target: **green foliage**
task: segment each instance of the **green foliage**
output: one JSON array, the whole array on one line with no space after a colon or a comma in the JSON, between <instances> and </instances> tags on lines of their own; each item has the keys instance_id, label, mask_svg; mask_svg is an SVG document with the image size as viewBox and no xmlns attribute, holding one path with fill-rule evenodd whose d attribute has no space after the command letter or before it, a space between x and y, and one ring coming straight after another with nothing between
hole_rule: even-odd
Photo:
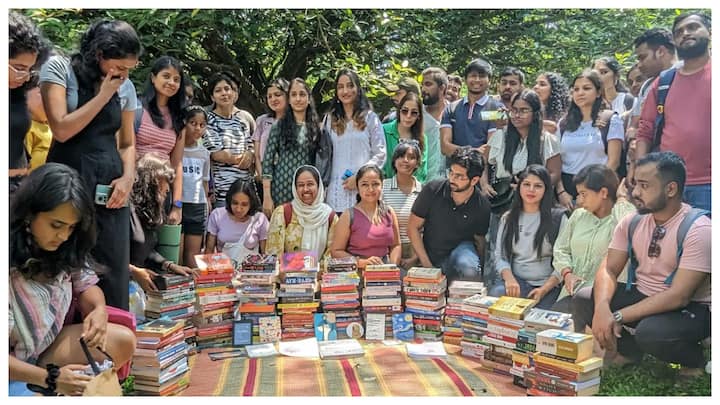
<instances>
[{"instance_id":1,"label":"green foliage","mask_svg":"<svg viewBox=\"0 0 720 405\"><path fill-rule=\"evenodd\" d=\"M600 391L598 395L603 396L711 396L711 376L707 374L688 380L684 380L678 377L679 366L665 363L646 355L643 361L638 364L617 367L613 366L603 371Z\"/></svg>"},{"instance_id":2,"label":"green foliage","mask_svg":"<svg viewBox=\"0 0 720 405\"><path fill-rule=\"evenodd\" d=\"M135 391L135 387L134 382L135 378L132 374L123 381L121 387L122 387L123 395L126 396L133 393Z\"/></svg>"},{"instance_id":3,"label":"green foliage","mask_svg":"<svg viewBox=\"0 0 720 405\"><path fill-rule=\"evenodd\" d=\"M322 111L332 96L335 72L342 67L351 67L359 72L370 99L379 111L387 110L390 104L385 86L404 74L416 76L427 66L443 66L450 72L461 72L466 64L475 57L487 58L498 70L510 64L525 71L531 84L538 72L552 70L570 78L600 55L614 55L625 67L633 63L632 40L644 30L654 26L670 26L673 17L683 10L672 9L423 9L192 9L25 9L59 48L69 52L78 46L80 37L89 24L99 18L124 19L136 28L145 48L141 66L133 72L131 78L140 90L154 58L166 54L177 57L186 64L194 82L202 90L195 93L201 102L208 102L207 80L212 73L225 69L240 78L240 106L258 114L265 109L265 85L277 76L288 78L304 77L310 85L317 105Z\"/></svg>"}]
</instances>

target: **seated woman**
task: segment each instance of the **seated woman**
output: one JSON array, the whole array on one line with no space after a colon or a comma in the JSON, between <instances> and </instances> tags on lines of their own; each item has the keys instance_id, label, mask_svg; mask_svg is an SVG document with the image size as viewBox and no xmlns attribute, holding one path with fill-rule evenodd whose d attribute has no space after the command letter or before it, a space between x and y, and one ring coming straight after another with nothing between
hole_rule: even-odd
<instances>
[{"instance_id":1,"label":"seated woman","mask_svg":"<svg viewBox=\"0 0 720 405\"><path fill-rule=\"evenodd\" d=\"M76 171L62 164L49 163L35 169L22 183L10 203L10 232L9 317L9 396L33 395L26 387L27 383L64 395L82 395L90 377L74 371L86 368L87 360L78 341L83 336L95 359L102 360L106 357L95 348L102 348L113 357L116 369L131 359L136 343L134 333L126 327L109 323L103 291L95 285L99 279L92 269L95 265L89 253L94 246L96 230L93 201ZM63 325L73 298L77 298L78 307L83 318L83 324Z\"/></svg>"},{"instance_id":2,"label":"seated woman","mask_svg":"<svg viewBox=\"0 0 720 405\"><path fill-rule=\"evenodd\" d=\"M572 313L576 331L583 332L592 319L593 313L584 314L579 312L580 306L573 305L574 297L589 298L596 272L607 251L615 227L622 218L635 211L635 207L619 194L617 174L605 165L596 164L587 166L575 175L574 182L578 191L578 204L581 208L574 211L566 226L559 234L554 247L553 264L556 283L563 281L564 286L553 309L561 312Z\"/></svg>"},{"instance_id":3,"label":"seated woman","mask_svg":"<svg viewBox=\"0 0 720 405\"><path fill-rule=\"evenodd\" d=\"M358 267L363 269L368 265L374 265L386 263L400 264L401 252L398 221L393 209L385 204L381 199L383 180L382 170L374 164L368 164L361 167L356 174L356 185L358 192L356 205L346 210L341 216L337 225L333 239L331 253L334 258L353 256L358 257Z\"/></svg>"},{"instance_id":4,"label":"seated woman","mask_svg":"<svg viewBox=\"0 0 720 405\"><path fill-rule=\"evenodd\" d=\"M221 250L237 262L242 262L247 255L265 252L266 242L268 235L269 221L262 211L262 206L255 186L255 182L251 180L238 179L229 188L223 206L215 209L211 213L208 220L208 232L205 253L210 253Z\"/></svg>"},{"instance_id":5,"label":"seated woman","mask_svg":"<svg viewBox=\"0 0 720 405\"><path fill-rule=\"evenodd\" d=\"M160 272L170 272L183 275L191 275L194 271L187 267L176 264L162 256L156 249L158 242L158 230L166 220L164 205L165 200L176 173L171 165L170 161L153 152L148 152L137 163L137 172L130 199L131 222L130 267L131 277L141 286L144 291L158 290L151 279Z\"/></svg>"},{"instance_id":6,"label":"seated woman","mask_svg":"<svg viewBox=\"0 0 720 405\"><path fill-rule=\"evenodd\" d=\"M267 253L281 256L284 252L305 251L314 251L319 259L330 254L330 244L338 218L330 206L323 203L324 189L318 169L309 165L304 165L295 170L292 192L294 198L291 202L280 205L273 211L269 227L269 235L266 249Z\"/></svg>"},{"instance_id":7,"label":"seated woman","mask_svg":"<svg viewBox=\"0 0 720 405\"><path fill-rule=\"evenodd\" d=\"M555 302L560 290L553 275L552 261L553 245L561 228L565 225L566 219L565 210L553 208L552 188L548 171L541 165L534 164L529 166L519 174L519 186L514 190L515 195L510 210L501 218L495 248L496 270L504 282L499 282L490 290L490 295L497 296L527 297L537 301L536 308L549 309Z\"/></svg>"},{"instance_id":8,"label":"seated woman","mask_svg":"<svg viewBox=\"0 0 720 405\"><path fill-rule=\"evenodd\" d=\"M413 205L422 188L422 183L414 176L423 158L419 142L413 139L401 139L394 151L390 161L394 177L383 180L382 200L394 210L398 220L401 245L401 268L407 269L418 264L419 260L413 249L407 234L407 226Z\"/></svg>"}]
</instances>

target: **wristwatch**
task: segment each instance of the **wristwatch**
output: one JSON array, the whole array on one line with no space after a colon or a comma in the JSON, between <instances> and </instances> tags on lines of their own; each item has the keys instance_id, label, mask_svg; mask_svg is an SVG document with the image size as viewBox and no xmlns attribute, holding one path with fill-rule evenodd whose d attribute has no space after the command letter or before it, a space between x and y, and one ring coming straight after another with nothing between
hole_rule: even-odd
<instances>
[{"instance_id":1,"label":"wristwatch","mask_svg":"<svg viewBox=\"0 0 720 405\"><path fill-rule=\"evenodd\" d=\"M621 324L623 323L623 316L620 310L617 311L613 312L612 315L616 323Z\"/></svg>"},{"instance_id":2,"label":"wristwatch","mask_svg":"<svg viewBox=\"0 0 720 405\"><path fill-rule=\"evenodd\" d=\"M184 203L180 200L177 200L173 202L174 207L181 208L182 208L183 204Z\"/></svg>"}]
</instances>

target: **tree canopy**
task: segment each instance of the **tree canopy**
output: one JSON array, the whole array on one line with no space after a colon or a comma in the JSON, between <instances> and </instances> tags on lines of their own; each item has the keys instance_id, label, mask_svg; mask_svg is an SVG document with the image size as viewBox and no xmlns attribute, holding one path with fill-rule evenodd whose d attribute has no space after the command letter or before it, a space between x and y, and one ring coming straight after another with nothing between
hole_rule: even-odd
<instances>
[{"instance_id":1,"label":"tree canopy","mask_svg":"<svg viewBox=\"0 0 720 405\"><path fill-rule=\"evenodd\" d=\"M684 11L676 9L307 9L196 9L192 10L152 9L26 9L25 13L33 19L56 46L67 53L76 50L81 36L90 23L101 18L125 20L136 28L144 47L141 66L130 75L140 91L153 60L162 55L172 55L184 63L196 86L196 97L207 102L207 79L216 71L227 70L240 79L240 106L257 115L265 109L265 87L274 77L304 77L308 82L321 112L331 97L335 73L340 67L350 67L358 71L368 95L377 110L386 111L391 104L385 86L404 75L418 76L423 69L430 66L444 67L450 73L460 73L471 59L481 57L489 61L497 72L506 66L515 66L524 71L531 84L540 71L556 71L569 79L599 56L615 56L626 68L634 62L632 40L646 29L656 26L670 27L674 17Z\"/></svg>"}]
</instances>

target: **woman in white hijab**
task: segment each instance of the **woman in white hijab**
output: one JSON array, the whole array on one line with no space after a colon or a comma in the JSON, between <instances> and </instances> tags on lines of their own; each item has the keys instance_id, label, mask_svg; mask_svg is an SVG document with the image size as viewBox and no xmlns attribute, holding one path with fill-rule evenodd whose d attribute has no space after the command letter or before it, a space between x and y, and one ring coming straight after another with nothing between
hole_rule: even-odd
<instances>
[{"instance_id":1,"label":"woman in white hijab","mask_svg":"<svg viewBox=\"0 0 720 405\"><path fill-rule=\"evenodd\" d=\"M329 254L330 243L338 217L330 206L322 202L324 198L324 189L318 169L309 165L304 165L295 170L294 182L292 190L293 200L276 208L272 213L266 250L267 253L280 256L285 252L306 251L314 251L319 259Z\"/></svg>"}]
</instances>

